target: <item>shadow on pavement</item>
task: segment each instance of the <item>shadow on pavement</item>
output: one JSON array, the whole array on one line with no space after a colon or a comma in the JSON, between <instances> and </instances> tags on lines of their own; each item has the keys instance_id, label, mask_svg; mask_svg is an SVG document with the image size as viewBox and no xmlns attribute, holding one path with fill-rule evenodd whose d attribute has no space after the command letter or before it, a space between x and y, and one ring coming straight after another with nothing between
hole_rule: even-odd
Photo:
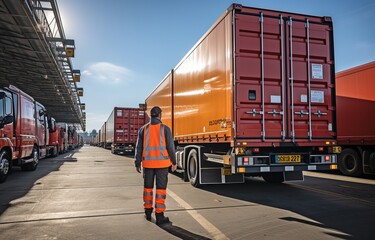
<instances>
[{"instance_id":1,"label":"shadow on pavement","mask_svg":"<svg viewBox=\"0 0 375 240\"><path fill-rule=\"evenodd\" d=\"M369 201L363 201L352 192L344 192L348 190L344 189L342 194L337 190L340 185L342 185L341 181L305 177L305 182L277 184L270 184L258 179L247 179L245 183L241 184L223 185L205 185L200 189L224 196L249 202L281 209L287 210L308 218L313 221L296 218L279 218L285 221L296 221L305 224L327 229L326 234L341 239L373 239L373 232L371 227L366 227L375 217L375 196L374 185L358 184L353 184L351 190L358 188ZM329 232L328 229L335 229L343 234Z\"/></svg>"},{"instance_id":2,"label":"shadow on pavement","mask_svg":"<svg viewBox=\"0 0 375 240\"><path fill-rule=\"evenodd\" d=\"M55 171L59 171L60 167L66 162L77 162L77 159L72 156L77 151L72 151L53 158L46 158L39 160L39 163L35 171L22 171L20 167L14 166L11 173L8 177L6 181L0 185L0 216L9 208L21 204L26 204L30 202L17 201L16 203L12 203L13 200L19 199L26 195L33 187L38 187L41 183L39 180L51 173Z\"/></svg>"},{"instance_id":3,"label":"shadow on pavement","mask_svg":"<svg viewBox=\"0 0 375 240\"><path fill-rule=\"evenodd\" d=\"M173 225L173 223L171 224L167 224L159 225L159 227L172 235L179 238L186 240L208 240L211 239L188 231L180 227L176 226Z\"/></svg>"}]
</instances>

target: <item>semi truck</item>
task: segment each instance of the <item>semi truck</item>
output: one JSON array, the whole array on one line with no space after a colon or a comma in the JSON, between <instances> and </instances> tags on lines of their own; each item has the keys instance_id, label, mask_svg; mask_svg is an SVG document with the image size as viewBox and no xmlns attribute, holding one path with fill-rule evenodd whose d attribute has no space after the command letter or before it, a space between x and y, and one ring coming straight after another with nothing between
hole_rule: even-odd
<instances>
[{"instance_id":1,"label":"semi truck","mask_svg":"<svg viewBox=\"0 0 375 240\"><path fill-rule=\"evenodd\" d=\"M57 130L59 133L59 143L58 150L60 154L64 153L68 151L68 135L67 130L68 132L68 127L67 123L61 122L57 122Z\"/></svg>"},{"instance_id":2,"label":"semi truck","mask_svg":"<svg viewBox=\"0 0 375 240\"><path fill-rule=\"evenodd\" d=\"M13 166L20 166L23 171L32 171L36 169L40 158L45 157L48 143L48 124L46 110L43 105L37 102L30 96L11 84L8 88L0 89L0 131L1 135L0 142L0 181L5 181Z\"/></svg>"},{"instance_id":3,"label":"semi truck","mask_svg":"<svg viewBox=\"0 0 375 240\"><path fill-rule=\"evenodd\" d=\"M110 146L107 146L106 141L106 122L104 122L99 132L100 136L100 139L99 146L106 149L110 149Z\"/></svg>"},{"instance_id":4,"label":"semi truck","mask_svg":"<svg viewBox=\"0 0 375 240\"><path fill-rule=\"evenodd\" d=\"M138 133L139 128L143 126L145 122L145 116L144 111L138 108L120 107L115 107L111 113L106 123L105 145L110 147L112 154L125 154L134 153L135 145L137 141Z\"/></svg>"},{"instance_id":5,"label":"semi truck","mask_svg":"<svg viewBox=\"0 0 375 240\"><path fill-rule=\"evenodd\" d=\"M68 131L67 129L68 137L68 149L71 150L72 150L78 147L79 140L78 139L78 135L76 127L72 125L68 125Z\"/></svg>"},{"instance_id":6,"label":"semi truck","mask_svg":"<svg viewBox=\"0 0 375 240\"><path fill-rule=\"evenodd\" d=\"M47 156L55 157L58 155L59 151L59 147L61 144L60 130L59 132L58 129L56 121L53 117L48 116L49 135L49 139L47 147Z\"/></svg>"},{"instance_id":7,"label":"semi truck","mask_svg":"<svg viewBox=\"0 0 375 240\"><path fill-rule=\"evenodd\" d=\"M338 168L344 175L353 176L358 176L364 174L375 174L375 96L374 92L375 88L375 62L371 62L366 64L342 71L336 74L337 122L338 145L342 146L342 151L339 155L338 160Z\"/></svg>"},{"instance_id":8,"label":"semi truck","mask_svg":"<svg viewBox=\"0 0 375 240\"><path fill-rule=\"evenodd\" d=\"M171 71L165 77L146 99L145 104L148 110L155 106L162 107L162 122L170 127L175 141L177 164L179 171L183 172L183 179L195 186L205 184L244 182L245 176L262 176L265 181L275 183L294 180L303 180L303 171L337 169L337 158L340 148L337 144L335 109L335 76L333 42L333 26L331 17L320 17L248 7L233 3L227 10Z\"/></svg>"}]
</instances>

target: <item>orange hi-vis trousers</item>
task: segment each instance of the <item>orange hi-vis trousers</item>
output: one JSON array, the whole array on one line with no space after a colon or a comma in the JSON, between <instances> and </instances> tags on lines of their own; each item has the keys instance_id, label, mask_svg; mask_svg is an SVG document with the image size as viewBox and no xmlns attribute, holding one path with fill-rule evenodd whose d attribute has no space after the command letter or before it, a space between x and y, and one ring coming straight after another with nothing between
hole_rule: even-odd
<instances>
[{"instance_id":1,"label":"orange hi-vis trousers","mask_svg":"<svg viewBox=\"0 0 375 240\"><path fill-rule=\"evenodd\" d=\"M144 178L144 190L143 194L144 208L149 209L153 207L153 197L154 181L156 178L156 184L155 205L155 212L160 213L164 212L166 208L165 202L166 196L166 191L168 179L168 168L155 168L157 169L149 168L143 168Z\"/></svg>"}]
</instances>

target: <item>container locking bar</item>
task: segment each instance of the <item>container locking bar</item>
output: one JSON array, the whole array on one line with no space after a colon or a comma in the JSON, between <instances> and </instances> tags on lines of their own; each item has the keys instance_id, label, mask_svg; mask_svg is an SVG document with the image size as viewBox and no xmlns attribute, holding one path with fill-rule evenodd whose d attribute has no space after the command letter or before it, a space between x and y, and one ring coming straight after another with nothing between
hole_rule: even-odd
<instances>
[{"instance_id":1,"label":"container locking bar","mask_svg":"<svg viewBox=\"0 0 375 240\"><path fill-rule=\"evenodd\" d=\"M290 76L289 76L291 92L291 110L293 113L294 109L294 84L293 65L293 41L292 22L292 17L289 17L289 33L290 55ZM291 123L292 127L291 134L292 140L294 143L295 139L295 123L294 114L291 114Z\"/></svg>"},{"instance_id":2,"label":"container locking bar","mask_svg":"<svg viewBox=\"0 0 375 240\"><path fill-rule=\"evenodd\" d=\"M311 73L310 54L310 40L309 29L310 31L309 24L309 19L306 19L306 23L307 41L307 57L308 73L307 71L308 77L308 106L309 124L308 136L310 141L312 141L312 126L311 107L311 76L310 78Z\"/></svg>"},{"instance_id":3,"label":"container locking bar","mask_svg":"<svg viewBox=\"0 0 375 240\"><path fill-rule=\"evenodd\" d=\"M262 140L265 141L265 134L266 136L265 127L265 114L264 116L265 108L265 87L264 68L264 20L263 13L260 14L261 32L261 69L262 87L262 131L261 136L262 134Z\"/></svg>"},{"instance_id":4,"label":"container locking bar","mask_svg":"<svg viewBox=\"0 0 375 240\"><path fill-rule=\"evenodd\" d=\"M285 140L285 128L286 130L285 121L285 113L284 115L285 109L285 101L286 103L285 94L285 88L286 86L284 72L285 65L284 58L284 36L283 19L281 14L280 16L279 22L280 26L280 37L281 61L281 72L282 88L281 92L282 98L282 130L281 135L283 140Z\"/></svg>"}]
</instances>

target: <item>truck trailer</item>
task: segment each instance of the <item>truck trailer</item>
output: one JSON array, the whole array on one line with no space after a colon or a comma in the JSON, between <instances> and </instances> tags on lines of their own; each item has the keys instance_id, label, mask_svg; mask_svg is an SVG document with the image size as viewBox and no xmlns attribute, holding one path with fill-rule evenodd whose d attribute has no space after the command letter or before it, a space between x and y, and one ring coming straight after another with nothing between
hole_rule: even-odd
<instances>
[{"instance_id":1,"label":"truck trailer","mask_svg":"<svg viewBox=\"0 0 375 240\"><path fill-rule=\"evenodd\" d=\"M342 151L338 158L338 169L345 175L354 176L358 176L362 174L375 174L375 93L375 61L346 70L342 71L336 74L337 120L338 145L342 146Z\"/></svg>"},{"instance_id":2,"label":"truck trailer","mask_svg":"<svg viewBox=\"0 0 375 240\"><path fill-rule=\"evenodd\" d=\"M43 105L37 102L29 95L14 86L10 85L9 87L0 90L0 165L0 181L5 181L13 166L20 166L22 170L31 171L36 169L40 158L46 157L48 138L48 124L46 110Z\"/></svg>"},{"instance_id":3,"label":"truck trailer","mask_svg":"<svg viewBox=\"0 0 375 240\"><path fill-rule=\"evenodd\" d=\"M99 146L103 148L108 149L110 148L110 144L109 146L107 146L106 141L106 122L104 122L99 132L100 136L100 139Z\"/></svg>"},{"instance_id":4,"label":"truck trailer","mask_svg":"<svg viewBox=\"0 0 375 240\"><path fill-rule=\"evenodd\" d=\"M227 10L185 56L166 76L146 99L146 108L150 109L154 106L159 106L163 111L163 123L170 127L175 140L178 169L184 173L183 178L194 186L205 184L243 182L245 176L262 176L266 182L280 182L292 180L303 180L303 170L324 170L337 168L337 155L340 151L336 141L335 98L335 78L333 40L333 26L331 17L320 17L247 7L234 3Z\"/></svg>"},{"instance_id":5,"label":"truck trailer","mask_svg":"<svg viewBox=\"0 0 375 240\"><path fill-rule=\"evenodd\" d=\"M106 136L105 145L110 147L113 154L120 154L134 153L135 147L137 140L139 128L143 126L145 122L145 117L144 110L137 108L119 107L115 107L111 113L106 123Z\"/></svg>"}]
</instances>

